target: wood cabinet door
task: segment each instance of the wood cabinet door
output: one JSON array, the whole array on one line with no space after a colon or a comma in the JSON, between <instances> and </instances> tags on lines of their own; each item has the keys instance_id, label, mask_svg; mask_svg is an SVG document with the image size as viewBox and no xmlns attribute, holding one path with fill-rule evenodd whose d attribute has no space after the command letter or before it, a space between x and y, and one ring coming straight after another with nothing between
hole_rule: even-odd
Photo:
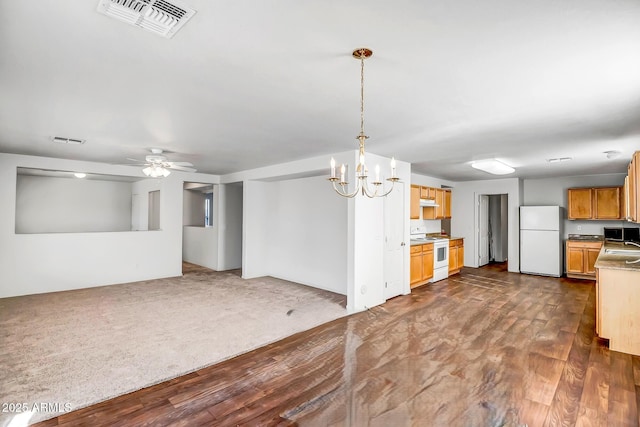
<instances>
[{"instance_id":1,"label":"wood cabinet door","mask_svg":"<svg viewBox=\"0 0 640 427\"><path fill-rule=\"evenodd\" d=\"M444 217L444 190L436 188L435 202L437 205L435 208L435 219L443 219Z\"/></svg>"},{"instance_id":2,"label":"wood cabinet door","mask_svg":"<svg viewBox=\"0 0 640 427\"><path fill-rule=\"evenodd\" d=\"M422 256L422 280L427 280L433 277L434 263L434 257L433 246L432 244L430 250L423 251Z\"/></svg>"},{"instance_id":3,"label":"wood cabinet door","mask_svg":"<svg viewBox=\"0 0 640 427\"><path fill-rule=\"evenodd\" d=\"M460 246L458 246L457 253L457 268L462 268L464 265L464 248L463 244L460 244Z\"/></svg>"},{"instance_id":4,"label":"wood cabinet door","mask_svg":"<svg viewBox=\"0 0 640 427\"><path fill-rule=\"evenodd\" d=\"M420 198L423 199L428 199L429 197L429 187L420 187Z\"/></svg>"},{"instance_id":5,"label":"wood cabinet door","mask_svg":"<svg viewBox=\"0 0 640 427\"><path fill-rule=\"evenodd\" d=\"M410 219L420 219L420 187L412 185L411 188L410 216Z\"/></svg>"},{"instance_id":6,"label":"wood cabinet door","mask_svg":"<svg viewBox=\"0 0 640 427\"><path fill-rule=\"evenodd\" d=\"M411 255L410 260L410 284L412 285L418 283L422 280L422 253L416 253Z\"/></svg>"},{"instance_id":7,"label":"wood cabinet door","mask_svg":"<svg viewBox=\"0 0 640 427\"><path fill-rule=\"evenodd\" d=\"M634 222L638 222L638 201L639 197L638 192L640 186L638 182L639 177L638 170L638 166L640 163L639 156L640 152L636 152L633 157L631 162L628 168L628 180L629 202L628 213L629 211L629 219Z\"/></svg>"},{"instance_id":8,"label":"wood cabinet door","mask_svg":"<svg viewBox=\"0 0 640 427\"><path fill-rule=\"evenodd\" d=\"M629 199L628 176L626 176L625 179L622 190L621 203L622 203L621 210L621 215L622 219L627 219L629 218L629 214L628 207Z\"/></svg>"},{"instance_id":9,"label":"wood cabinet door","mask_svg":"<svg viewBox=\"0 0 640 427\"><path fill-rule=\"evenodd\" d=\"M430 206L432 207L423 207L422 210L423 219L436 219L436 207Z\"/></svg>"},{"instance_id":10,"label":"wood cabinet door","mask_svg":"<svg viewBox=\"0 0 640 427\"><path fill-rule=\"evenodd\" d=\"M596 294L595 315L595 330L597 335L601 336L601 309L600 304L601 300L600 295L599 278L598 269L596 269L596 286L595 290Z\"/></svg>"},{"instance_id":11,"label":"wood cabinet door","mask_svg":"<svg viewBox=\"0 0 640 427\"><path fill-rule=\"evenodd\" d=\"M596 272L595 264L601 249L587 248L584 249L585 255L585 269L584 273L589 274L595 274Z\"/></svg>"},{"instance_id":12,"label":"wood cabinet door","mask_svg":"<svg viewBox=\"0 0 640 427\"><path fill-rule=\"evenodd\" d=\"M444 193L444 218L451 218L451 191L449 190L445 190Z\"/></svg>"},{"instance_id":13,"label":"wood cabinet door","mask_svg":"<svg viewBox=\"0 0 640 427\"><path fill-rule=\"evenodd\" d=\"M457 253L458 249L459 248L450 246L449 249L449 269L448 267L449 272L451 272L455 270L457 270Z\"/></svg>"},{"instance_id":14,"label":"wood cabinet door","mask_svg":"<svg viewBox=\"0 0 640 427\"><path fill-rule=\"evenodd\" d=\"M594 195L595 200L594 205L594 215L595 219L621 219L621 187L608 187L606 188L594 188Z\"/></svg>"},{"instance_id":15,"label":"wood cabinet door","mask_svg":"<svg viewBox=\"0 0 640 427\"><path fill-rule=\"evenodd\" d=\"M572 189L568 189L568 219L590 219L593 217L592 198L592 188L574 188Z\"/></svg>"},{"instance_id":16,"label":"wood cabinet door","mask_svg":"<svg viewBox=\"0 0 640 427\"><path fill-rule=\"evenodd\" d=\"M567 258L567 273L584 274L585 262L584 249L581 247L572 247L571 244L567 244L566 256Z\"/></svg>"}]
</instances>

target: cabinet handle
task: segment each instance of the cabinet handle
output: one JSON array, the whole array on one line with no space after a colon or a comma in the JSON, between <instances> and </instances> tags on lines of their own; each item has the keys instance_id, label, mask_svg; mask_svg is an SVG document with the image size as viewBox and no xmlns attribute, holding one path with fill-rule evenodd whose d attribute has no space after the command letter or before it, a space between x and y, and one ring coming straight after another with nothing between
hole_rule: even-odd
<instances>
[{"instance_id":1,"label":"cabinet handle","mask_svg":"<svg viewBox=\"0 0 640 427\"><path fill-rule=\"evenodd\" d=\"M402 241L401 246L405 246L405 242L403 242Z\"/></svg>"}]
</instances>

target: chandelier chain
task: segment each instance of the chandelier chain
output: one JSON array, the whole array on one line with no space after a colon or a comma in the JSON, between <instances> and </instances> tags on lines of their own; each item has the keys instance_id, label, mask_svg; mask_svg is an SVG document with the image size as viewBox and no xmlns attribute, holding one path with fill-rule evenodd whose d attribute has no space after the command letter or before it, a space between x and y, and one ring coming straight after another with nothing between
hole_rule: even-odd
<instances>
[{"instance_id":1,"label":"chandelier chain","mask_svg":"<svg viewBox=\"0 0 640 427\"><path fill-rule=\"evenodd\" d=\"M360 60L361 62L361 107L360 111L361 113L361 135L364 135L364 57L362 53L361 54Z\"/></svg>"}]
</instances>

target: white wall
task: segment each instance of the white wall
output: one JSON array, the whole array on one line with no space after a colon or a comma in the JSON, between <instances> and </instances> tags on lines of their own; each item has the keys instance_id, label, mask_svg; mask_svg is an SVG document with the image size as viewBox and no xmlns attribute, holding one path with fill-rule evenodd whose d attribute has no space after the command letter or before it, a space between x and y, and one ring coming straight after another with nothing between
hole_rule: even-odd
<instances>
[{"instance_id":1,"label":"white wall","mask_svg":"<svg viewBox=\"0 0 640 427\"><path fill-rule=\"evenodd\" d=\"M508 194L508 228L507 232L509 237L508 258L508 270L512 272L519 272L519 207L521 203L521 196L522 188L520 180L515 178L489 180L458 182L452 194L452 235L464 238L465 252L464 266L478 267L478 245L477 236L478 196L484 194Z\"/></svg>"},{"instance_id":2,"label":"white wall","mask_svg":"<svg viewBox=\"0 0 640 427\"><path fill-rule=\"evenodd\" d=\"M269 182L256 181L248 180L243 183L243 204L242 251L242 277L247 279L256 277L267 276L269 272L267 256L268 250L268 223L265 219L265 212L269 213L269 218L272 207L267 193L269 186Z\"/></svg>"},{"instance_id":3,"label":"white wall","mask_svg":"<svg viewBox=\"0 0 640 427\"><path fill-rule=\"evenodd\" d=\"M384 273L383 269L384 235L384 206L381 199L370 200L360 195L353 199L346 200L346 218L339 220L340 203L345 203L345 199L333 193L326 179L329 175L328 158L321 156L223 176L223 182L244 181L243 232L243 277L248 278L266 275L273 275L343 293L346 285L347 307L350 312L359 311L384 302ZM319 239L323 242L319 250L309 257L304 254L290 254L290 247L298 243L298 238L286 234L287 229L290 234L303 233L311 241ZM398 177L406 184L404 207L407 219L409 215L409 203L410 163L397 162ZM334 155L338 165L344 163L349 165L349 181L353 181L358 152L353 150ZM371 172L379 162L383 177L389 177L389 159L368 152L367 161ZM409 293L409 246L406 244L403 269L405 286L402 292ZM291 211L303 209L310 205L316 206L314 213L304 212L302 219L282 211L282 206ZM308 277L304 270L317 271L321 268L331 271L323 274L322 283L318 282L317 277ZM299 186L303 181L316 190L310 194L304 194ZM405 226L406 242L409 238L409 222ZM323 252L329 244L331 253ZM283 223L281 218L288 218L288 223ZM298 269L297 264L307 267Z\"/></svg>"},{"instance_id":4,"label":"white wall","mask_svg":"<svg viewBox=\"0 0 640 427\"><path fill-rule=\"evenodd\" d=\"M263 216L263 225L267 229L268 249L264 255L267 261L269 275L346 295L347 200L336 195L324 176L307 178L271 182L267 184L267 193L270 209L259 211L258 215Z\"/></svg>"},{"instance_id":5,"label":"white wall","mask_svg":"<svg viewBox=\"0 0 640 427\"><path fill-rule=\"evenodd\" d=\"M183 233L182 259L187 262L206 267L214 270L218 270L218 229L215 227L193 226L183 226Z\"/></svg>"},{"instance_id":6,"label":"white wall","mask_svg":"<svg viewBox=\"0 0 640 427\"><path fill-rule=\"evenodd\" d=\"M183 195L183 224L187 226L198 226L205 227L205 195L202 191L185 189Z\"/></svg>"},{"instance_id":7,"label":"white wall","mask_svg":"<svg viewBox=\"0 0 640 427\"><path fill-rule=\"evenodd\" d=\"M159 179L155 179L148 178L133 183L132 188L132 231L144 231L149 230L149 193L156 191L160 191L160 202L162 205L164 195L161 189L163 181ZM163 214L161 209L160 215L161 230L162 228Z\"/></svg>"},{"instance_id":8,"label":"white wall","mask_svg":"<svg viewBox=\"0 0 640 427\"><path fill-rule=\"evenodd\" d=\"M138 168L69 160L7 154L0 154L0 210L0 293L0 297L5 297L82 288L181 275L182 245L182 201L183 181L218 181L218 177L202 174L186 174L174 172L167 178L156 180L145 180L135 185L157 186L161 190L160 211L161 231L144 231L85 233L15 234L15 227L17 168L24 167L141 177L145 178Z\"/></svg>"},{"instance_id":9,"label":"white wall","mask_svg":"<svg viewBox=\"0 0 640 427\"><path fill-rule=\"evenodd\" d=\"M623 186L625 174L607 174L605 175L587 175L579 176L523 180L524 190L524 198L523 205L556 205L564 207L564 232L565 238L570 234L592 234L603 235L603 227L636 227L638 225L619 220L612 221L570 220L566 219L568 206L567 193L567 188L583 187Z\"/></svg>"},{"instance_id":10,"label":"white wall","mask_svg":"<svg viewBox=\"0 0 640 427\"><path fill-rule=\"evenodd\" d=\"M16 233L80 232L131 231L131 204L132 186L130 182L120 182L104 180L89 180L85 179L24 175L17 175L16 216Z\"/></svg>"},{"instance_id":11,"label":"white wall","mask_svg":"<svg viewBox=\"0 0 640 427\"><path fill-rule=\"evenodd\" d=\"M217 215L216 226L219 232L218 245L218 270L225 270L241 268L242 264L242 241L243 219L243 187L242 183L235 183L233 184L222 184L218 186L218 202L214 204Z\"/></svg>"}]
</instances>

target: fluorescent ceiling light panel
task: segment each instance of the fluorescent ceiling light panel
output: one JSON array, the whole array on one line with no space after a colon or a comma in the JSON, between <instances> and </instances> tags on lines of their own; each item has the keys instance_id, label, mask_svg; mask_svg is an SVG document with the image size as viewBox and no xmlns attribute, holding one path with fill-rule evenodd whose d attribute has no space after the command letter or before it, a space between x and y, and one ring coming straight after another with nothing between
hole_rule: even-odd
<instances>
[{"instance_id":1,"label":"fluorescent ceiling light panel","mask_svg":"<svg viewBox=\"0 0 640 427\"><path fill-rule=\"evenodd\" d=\"M515 169L499 161L494 159L489 160L475 161L471 163L472 167L494 175L504 175L514 173Z\"/></svg>"},{"instance_id":2,"label":"fluorescent ceiling light panel","mask_svg":"<svg viewBox=\"0 0 640 427\"><path fill-rule=\"evenodd\" d=\"M564 162L572 160L572 158L570 157L564 157L560 158L556 158L548 159L546 160L550 163L555 163Z\"/></svg>"}]
</instances>

